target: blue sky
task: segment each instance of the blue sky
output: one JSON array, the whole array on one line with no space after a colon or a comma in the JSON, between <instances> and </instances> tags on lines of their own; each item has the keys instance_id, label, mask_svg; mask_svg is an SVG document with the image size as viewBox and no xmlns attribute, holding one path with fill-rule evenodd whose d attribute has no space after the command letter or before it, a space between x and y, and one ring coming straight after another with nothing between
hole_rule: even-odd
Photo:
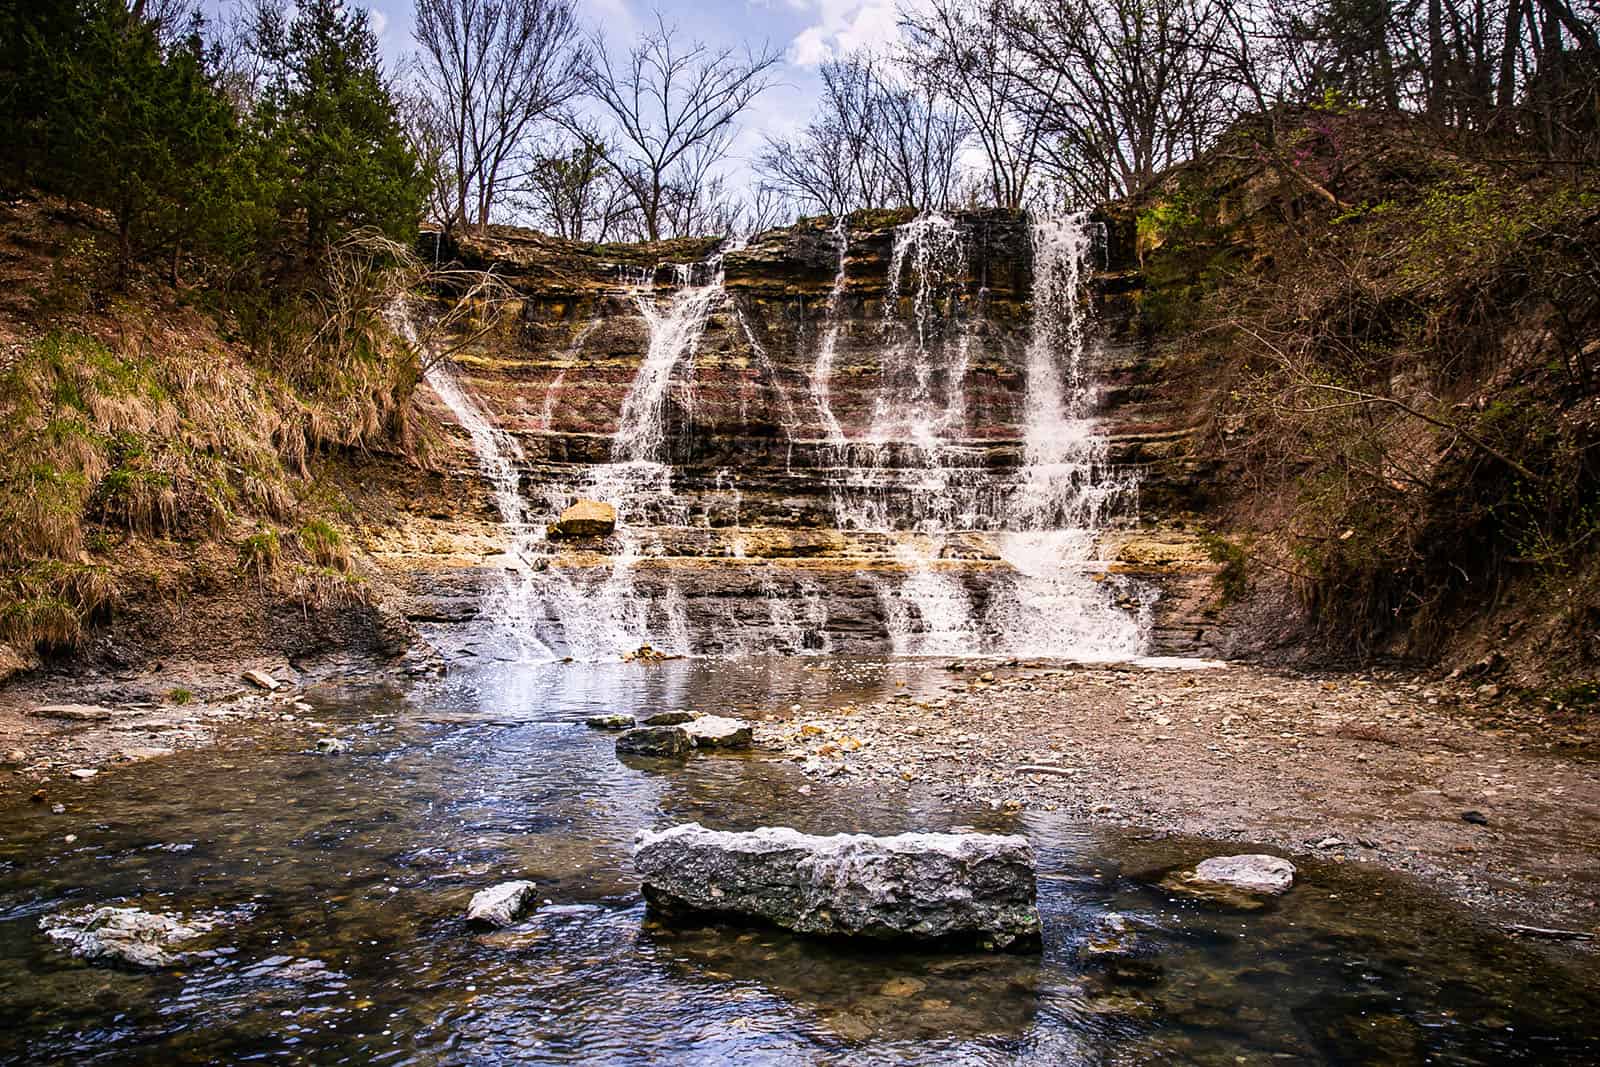
<instances>
[{"instance_id":1,"label":"blue sky","mask_svg":"<svg viewBox=\"0 0 1600 1067\"><path fill-rule=\"evenodd\" d=\"M578 0L580 15L587 24L601 28L612 48L622 52L630 45L640 26L650 22L657 8L685 34L717 46L770 45L785 56L775 73L777 83L754 102L744 121L731 169L740 172L761 146L763 134L785 134L798 128L809 118L817 93L816 65L831 55L863 46L881 46L894 38L897 0L656 0ZM413 0L369 0L374 25L389 62L396 63L416 49L411 37Z\"/></svg>"}]
</instances>

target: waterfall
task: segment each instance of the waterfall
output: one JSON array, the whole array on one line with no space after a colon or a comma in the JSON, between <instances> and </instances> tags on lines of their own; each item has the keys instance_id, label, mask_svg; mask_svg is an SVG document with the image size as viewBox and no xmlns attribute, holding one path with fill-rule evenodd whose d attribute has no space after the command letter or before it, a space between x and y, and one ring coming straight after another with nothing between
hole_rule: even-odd
<instances>
[{"instance_id":1,"label":"waterfall","mask_svg":"<svg viewBox=\"0 0 1600 1067\"><path fill-rule=\"evenodd\" d=\"M534 612L539 573L533 562L543 538L543 528L532 523L520 487L520 471L526 459L515 439L497 427L459 381L452 366L429 349L417 331L408 300L400 296L387 309L386 317L392 329L417 351L424 366L424 380L446 406L469 437L480 473L490 482L497 510L508 539L505 555L506 566L486 605L486 613L518 659L554 659L552 651L536 636Z\"/></svg>"},{"instance_id":2,"label":"waterfall","mask_svg":"<svg viewBox=\"0 0 1600 1067\"><path fill-rule=\"evenodd\" d=\"M987 628L1001 636L1004 650L1015 654L1118 658L1142 653L1154 591L1119 578L1097 561L1101 534L1114 519L1137 513L1137 473L1115 469L1108 460L1109 442L1093 420L1094 392L1086 360L1091 308L1085 289L1097 234L1085 212L1058 218L1034 218L1030 229L1033 260L1033 323L1026 353L1027 389L1024 405L1024 463L1004 509L1004 528L997 538L1000 555L1016 572L1010 583L992 597L986 615Z\"/></svg>"},{"instance_id":3,"label":"waterfall","mask_svg":"<svg viewBox=\"0 0 1600 1067\"><path fill-rule=\"evenodd\" d=\"M612 442L610 462L593 467L572 494L610 503L617 509L617 548L607 564L584 569L552 564L542 576L550 611L566 654L580 660L614 659L648 645L662 652L685 655L694 650L684 598L668 572L658 596L641 581L640 565L656 546L649 542L649 525L684 525L688 510L676 497L667 449L668 400L676 383L685 379L709 317L725 296L722 256L730 244L705 263L673 265L678 288L663 307L658 302L650 271L633 280L630 296L649 330L647 351L624 398ZM691 394L685 382L681 407L690 409Z\"/></svg>"},{"instance_id":4,"label":"waterfall","mask_svg":"<svg viewBox=\"0 0 1600 1067\"><path fill-rule=\"evenodd\" d=\"M1086 286L1097 234L1085 214L1031 221L1033 323L1026 351L1027 384L1022 413L1023 465L1009 474L989 469L965 440L972 323L981 312L982 292L967 292L969 233L947 216L930 213L896 229L886 289L880 380L865 441L850 441L841 430L828 451L837 459L835 509L838 526L895 534L894 557L905 577L876 583L891 646L902 655L974 652L1102 658L1138 655L1143 649L1152 592L1110 573L1096 558L1106 524L1137 511L1137 477L1110 465L1107 440L1093 419L1094 391L1086 358L1091 318ZM1010 572L995 580L981 611L961 579L959 567L945 562L952 534L985 531ZM825 339L826 364L831 370L832 348ZM907 317L903 288L911 284Z\"/></svg>"}]
</instances>

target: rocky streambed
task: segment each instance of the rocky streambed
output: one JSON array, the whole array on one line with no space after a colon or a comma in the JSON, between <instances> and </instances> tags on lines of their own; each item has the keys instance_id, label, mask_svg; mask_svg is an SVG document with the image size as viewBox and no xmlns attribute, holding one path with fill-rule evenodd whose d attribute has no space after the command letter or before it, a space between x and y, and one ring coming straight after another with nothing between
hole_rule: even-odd
<instances>
[{"instance_id":1,"label":"rocky streambed","mask_svg":"<svg viewBox=\"0 0 1600 1067\"><path fill-rule=\"evenodd\" d=\"M60 812L17 795L0 807L0 1010L0 1060L115 1062L152 1056L641 1063L766 1062L866 1063L1239 1061L1572 1060L1597 1041L1591 958L1508 936L1485 914L1381 869L1405 820L1358 825L1270 775L1311 774L1335 743L1399 773L1481 732L1439 724L1492 712L1398 680L1297 678L1243 669L1180 672L838 659L763 659L617 664L488 664L438 680L377 679L297 690L313 715L241 721L221 741L73 783ZM784 825L803 835L987 832L1024 838L1035 857L1041 952L1018 955L845 942L648 908L641 892L635 835L693 822L725 832ZM1476 748L1495 793L1473 802L1488 824L1439 817L1438 833L1530 833L1514 800L1564 785L1544 736L1508 718L1500 749ZM752 748L619 758L616 731L586 725L592 717L718 714L756 721ZM1293 888L1245 902L1192 892L1208 858L1257 851L1293 857ZM172 929L211 924L165 950L177 961L145 971L106 964L81 934ZM1585 884L1576 859L1565 892L1525 898L1575 928ZM1397 741L1333 737L1366 714ZM349 746L332 757L308 742L306 717ZM1280 880L1270 855L1225 875ZM1252 842L1244 849L1180 832L1185 824ZM1253 792L1224 772L1231 759L1259 780ZM1470 762L1439 767L1447 782L1466 781ZM1467 883L1496 888L1453 852ZM1528 847L1571 859L1549 836ZM1585 804L1575 770L1565 798ZM1300 729L1279 728L1301 700Z\"/></svg>"},{"instance_id":2,"label":"rocky streambed","mask_svg":"<svg viewBox=\"0 0 1600 1067\"><path fill-rule=\"evenodd\" d=\"M1261 842L1336 862L1368 863L1417 874L1454 898L1491 909L1509 924L1561 928L1585 938L1600 937L1600 727L1590 721L1513 704L1492 683L1432 683L1406 676L1297 674L1220 663L1209 669L1154 669L1125 665L994 664L959 660L946 665L938 682L912 684L909 669L889 699L842 705L819 714L781 708L758 730L756 741L796 762L813 781L863 780L876 789L933 790L944 802L984 804L998 811L1033 810L1168 833Z\"/></svg>"}]
</instances>

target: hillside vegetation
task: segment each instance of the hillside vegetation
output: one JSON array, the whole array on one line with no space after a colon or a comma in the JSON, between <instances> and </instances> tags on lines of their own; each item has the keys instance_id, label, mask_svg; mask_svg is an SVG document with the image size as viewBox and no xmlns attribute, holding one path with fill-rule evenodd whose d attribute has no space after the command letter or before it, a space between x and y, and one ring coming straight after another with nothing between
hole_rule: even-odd
<instances>
[{"instance_id":1,"label":"hillside vegetation","mask_svg":"<svg viewBox=\"0 0 1600 1067\"><path fill-rule=\"evenodd\" d=\"M1426 662L1473 663L1486 673L1511 655L1515 671L1562 702L1593 702L1600 659L1600 177L1593 168L1519 158L1519 146L1438 132L1419 119L1327 107L1254 118L1201 158L1169 173L1152 194L1116 207L1143 279L1138 319L1167 385L1190 396L1200 427L1189 456L1216 463L1210 544L1224 571L1217 590L1262 646L1294 642L1359 659L1399 655ZM1268 123L1287 155L1268 156L1258 127Z\"/></svg>"}]
</instances>

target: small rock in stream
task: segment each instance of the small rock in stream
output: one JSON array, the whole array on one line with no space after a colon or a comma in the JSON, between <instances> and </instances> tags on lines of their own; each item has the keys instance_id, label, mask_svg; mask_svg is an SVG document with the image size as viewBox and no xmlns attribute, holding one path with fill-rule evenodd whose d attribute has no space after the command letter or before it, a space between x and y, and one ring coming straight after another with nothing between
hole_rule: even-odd
<instances>
[{"instance_id":1,"label":"small rock in stream","mask_svg":"<svg viewBox=\"0 0 1600 1067\"><path fill-rule=\"evenodd\" d=\"M642 717L639 721L642 726L671 726L684 724L693 721L694 715L687 711L674 710L653 713Z\"/></svg>"},{"instance_id":2,"label":"small rock in stream","mask_svg":"<svg viewBox=\"0 0 1600 1067\"><path fill-rule=\"evenodd\" d=\"M636 726L636 721L634 716L618 713L589 716L585 721L586 726L594 729L605 730L626 730Z\"/></svg>"},{"instance_id":3,"label":"small rock in stream","mask_svg":"<svg viewBox=\"0 0 1600 1067\"><path fill-rule=\"evenodd\" d=\"M863 834L807 835L789 828L764 828L745 833L712 831L692 822L660 832L643 831L636 837L635 860L648 900L657 910L726 913L764 920L800 933L927 941L956 941L999 950L1038 950L1040 943L1034 853L1025 838L1011 835L915 833L878 837Z\"/></svg>"},{"instance_id":4,"label":"small rock in stream","mask_svg":"<svg viewBox=\"0 0 1600 1067\"><path fill-rule=\"evenodd\" d=\"M753 728L749 722L721 716L704 716L687 723L683 728L693 746L699 748L747 748L752 744Z\"/></svg>"},{"instance_id":5,"label":"small rock in stream","mask_svg":"<svg viewBox=\"0 0 1600 1067\"><path fill-rule=\"evenodd\" d=\"M1246 854L1209 858L1199 863L1193 872L1185 876L1185 881L1198 885L1220 886L1255 894L1276 895L1286 892L1293 885L1296 869L1292 863L1279 857L1262 854Z\"/></svg>"},{"instance_id":6,"label":"small rock in stream","mask_svg":"<svg viewBox=\"0 0 1600 1067\"><path fill-rule=\"evenodd\" d=\"M319 754L340 754L347 753L350 749L350 742L343 739L331 737L323 737L316 740L315 749Z\"/></svg>"},{"instance_id":7,"label":"small rock in stream","mask_svg":"<svg viewBox=\"0 0 1600 1067\"><path fill-rule=\"evenodd\" d=\"M273 692L279 689L282 683L264 671L254 669L243 672L242 679L255 687L269 692Z\"/></svg>"},{"instance_id":8,"label":"small rock in stream","mask_svg":"<svg viewBox=\"0 0 1600 1067\"><path fill-rule=\"evenodd\" d=\"M534 881L516 880L498 884L477 892L470 901L467 912L467 920L503 928L513 925L533 895L536 887Z\"/></svg>"},{"instance_id":9,"label":"small rock in stream","mask_svg":"<svg viewBox=\"0 0 1600 1067\"><path fill-rule=\"evenodd\" d=\"M692 747L687 731L682 726L642 726L625 731L617 740L616 749L619 754L627 754L672 757L685 756Z\"/></svg>"},{"instance_id":10,"label":"small rock in stream","mask_svg":"<svg viewBox=\"0 0 1600 1067\"><path fill-rule=\"evenodd\" d=\"M173 945L197 938L212 928L213 922L189 919L127 907L93 907L80 911L46 916L40 920L40 927L47 936L75 957L87 960L108 960L143 968L160 968L180 962L183 954L170 951Z\"/></svg>"}]
</instances>

